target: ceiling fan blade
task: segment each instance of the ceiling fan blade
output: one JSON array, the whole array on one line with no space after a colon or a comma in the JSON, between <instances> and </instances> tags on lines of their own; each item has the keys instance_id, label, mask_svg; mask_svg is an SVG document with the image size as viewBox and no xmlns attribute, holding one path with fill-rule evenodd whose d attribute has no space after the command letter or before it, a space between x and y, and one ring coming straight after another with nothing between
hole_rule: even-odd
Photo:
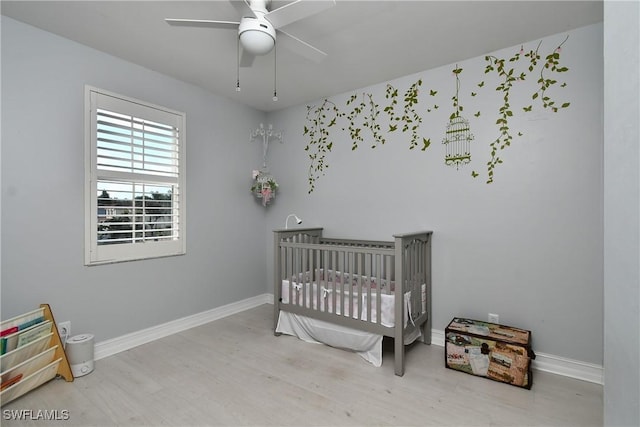
<instances>
[{"instance_id":1,"label":"ceiling fan blade","mask_svg":"<svg viewBox=\"0 0 640 427\"><path fill-rule=\"evenodd\" d=\"M291 23L321 12L336 5L335 0L297 0L273 10L265 14L265 18L277 29L285 26Z\"/></svg>"},{"instance_id":2,"label":"ceiling fan blade","mask_svg":"<svg viewBox=\"0 0 640 427\"><path fill-rule=\"evenodd\" d=\"M251 67L254 61L255 57L256 56L252 54L245 49L242 49L242 51L239 63L240 67Z\"/></svg>"},{"instance_id":3,"label":"ceiling fan blade","mask_svg":"<svg viewBox=\"0 0 640 427\"><path fill-rule=\"evenodd\" d=\"M240 23L231 21L204 20L194 19L180 19L166 18L165 20L168 24L178 26L202 27L211 28L237 28Z\"/></svg>"},{"instance_id":4,"label":"ceiling fan blade","mask_svg":"<svg viewBox=\"0 0 640 427\"><path fill-rule=\"evenodd\" d=\"M288 33L281 30L277 30L278 33L287 37L278 37L277 42L279 47L281 46L299 55L318 63L322 61L327 55L326 53Z\"/></svg>"},{"instance_id":5,"label":"ceiling fan blade","mask_svg":"<svg viewBox=\"0 0 640 427\"><path fill-rule=\"evenodd\" d=\"M248 16L254 17L256 16L252 9L250 7L249 1L247 0L229 0L229 1L236 10L241 17Z\"/></svg>"}]
</instances>

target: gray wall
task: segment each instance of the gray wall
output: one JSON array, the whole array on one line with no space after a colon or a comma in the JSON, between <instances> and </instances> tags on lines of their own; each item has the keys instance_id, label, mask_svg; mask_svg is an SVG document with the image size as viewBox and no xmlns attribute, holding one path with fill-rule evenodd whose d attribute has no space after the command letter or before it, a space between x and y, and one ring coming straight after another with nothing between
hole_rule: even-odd
<instances>
[{"instance_id":1,"label":"gray wall","mask_svg":"<svg viewBox=\"0 0 640 427\"><path fill-rule=\"evenodd\" d=\"M562 55L572 68L570 83L572 107L558 116L533 115L523 143L513 144L493 186L468 180L469 169L458 172L443 167L439 136L427 153L408 152L406 139L397 138L381 149L351 153L343 136L329 160L331 167L314 194L307 195L305 141L301 130L306 111L304 106L266 115L199 89L2 17L2 191L1 252L2 318L6 318L44 302L52 304L58 320L72 320L75 332L92 331L100 341L273 290L270 283L271 229L283 227L286 215L296 211L308 225L324 225L329 235L387 239L394 232L423 228L434 228L434 327L442 329L454 313L484 318L486 310L500 313L503 322L532 328L536 350L601 364L603 335L602 278L604 273L605 425L639 425L639 349L638 337L639 275L638 113L638 4L605 1L605 150L604 189L602 166L602 26L573 31ZM83 267L83 154L82 91L85 83L188 112L188 255L181 257L95 267ZM282 186L276 203L265 211L246 195L250 170L261 164L260 149L246 140L247 132L263 120L286 130L285 144L270 147L270 160ZM449 67L419 74L428 77L425 87L453 85ZM447 120L429 115L428 133L440 134ZM463 84L471 84L470 71L481 59L463 60ZM259 232L267 234L266 250L254 241ZM486 161L486 149L474 151L474 161ZM416 78L412 76L393 82L399 89ZM472 122L477 140L486 124ZM234 227L238 217L245 218L241 228Z\"/></svg>"},{"instance_id":2,"label":"gray wall","mask_svg":"<svg viewBox=\"0 0 640 427\"><path fill-rule=\"evenodd\" d=\"M604 425L609 426L640 426L640 172L639 128L640 106L639 32L640 6L637 2L605 2L604 14L605 82L604 149L605 186L604 247L604 350L605 385L604 390Z\"/></svg>"},{"instance_id":3,"label":"gray wall","mask_svg":"<svg viewBox=\"0 0 640 427\"><path fill-rule=\"evenodd\" d=\"M444 165L443 137L452 109L451 97L455 94L454 64L389 82L402 93L420 77L424 81L417 110L422 117L421 134L433 142L426 152L408 150L409 135L391 133L385 145L371 150L367 141L353 153L348 132L334 132L334 150L326 159L330 166L313 193L307 194L308 155L303 149L308 140L302 134L307 108L303 105L269 115L269 121L286 132L285 142L271 150L272 170L280 180L281 192L267 219L268 229L283 228L286 215L293 211L303 218L305 225L320 225L328 236L379 239L391 239L391 234L422 229L433 229L433 292L434 328L442 331L454 315L486 319L489 312L499 314L501 323L532 329L535 351L601 365L603 358L603 232L602 107L603 103L602 24L569 31L570 38L562 48L562 63L571 69L565 76L568 86L553 92L559 101L570 101L572 106L556 114L542 110L522 115L522 106L530 105L537 75L532 75L513 90L511 102L515 113L509 127L525 134L501 153L504 163L497 168L495 182L487 186L485 165L489 157L489 144L497 135L496 119L501 100L495 89L498 81L484 75L484 56L458 62L461 83L460 100L475 137L472 152L473 163L459 170ZM328 98L341 107L352 93L371 93L383 109L385 83ZM552 52L567 34L560 34L543 39L542 55ZM498 57L511 57L520 47L495 52ZM537 40L524 44L525 51L536 48ZM267 248L270 252L271 232L266 230ZM479 90L476 83L485 80L485 90ZM481 172L481 176L473 180L471 170ZM429 97L429 90L438 90L436 97ZM425 111L436 103L439 110Z\"/></svg>"},{"instance_id":4,"label":"gray wall","mask_svg":"<svg viewBox=\"0 0 640 427\"><path fill-rule=\"evenodd\" d=\"M248 132L266 119L262 113L181 82L23 24L2 16L2 317L7 318L46 303L50 303L58 321L72 320L72 333L93 332L98 342L265 293L264 246L255 244L255 236L263 234L266 225L264 211L250 196L251 170L261 164L261 145L248 143ZM85 83L187 113L187 255L177 257L90 267L83 266L84 222L83 108Z\"/></svg>"}]
</instances>

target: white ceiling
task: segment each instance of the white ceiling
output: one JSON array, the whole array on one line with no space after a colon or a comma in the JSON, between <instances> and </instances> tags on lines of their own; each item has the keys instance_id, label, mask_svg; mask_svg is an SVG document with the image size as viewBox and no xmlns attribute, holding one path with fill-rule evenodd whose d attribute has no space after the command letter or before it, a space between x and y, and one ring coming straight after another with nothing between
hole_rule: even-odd
<instances>
[{"instance_id":1,"label":"white ceiling","mask_svg":"<svg viewBox=\"0 0 640 427\"><path fill-rule=\"evenodd\" d=\"M214 93L246 104L263 111L273 111L448 64L601 21L603 17L603 1L354 1L336 0L336 6L282 29L328 53L328 57L318 64L293 54L285 49L277 49L277 102L272 101L274 86L274 53L256 58L252 68L240 68L241 92L236 92L237 34L234 30L169 26L163 19L167 17L239 21L238 11L227 1L3 1L0 5L2 14L178 79L197 85ZM274 0L271 9L291 2Z\"/></svg>"}]
</instances>

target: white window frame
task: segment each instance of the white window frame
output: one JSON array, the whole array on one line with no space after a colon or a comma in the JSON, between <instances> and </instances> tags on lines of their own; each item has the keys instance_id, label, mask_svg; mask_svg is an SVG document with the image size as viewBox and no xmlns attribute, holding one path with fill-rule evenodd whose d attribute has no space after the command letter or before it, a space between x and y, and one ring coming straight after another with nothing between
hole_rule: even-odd
<instances>
[{"instance_id":1,"label":"white window frame","mask_svg":"<svg viewBox=\"0 0 640 427\"><path fill-rule=\"evenodd\" d=\"M85 266L180 255L186 254L186 114L184 113L86 85L85 92ZM97 109L111 111L150 121L176 127L178 136L177 177L155 177L134 172L106 171L102 168L98 168L98 136ZM170 239L161 241L144 240L140 243L98 244L98 182L102 181L109 180L148 185L173 185L177 190L172 201L172 230L174 234Z\"/></svg>"}]
</instances>

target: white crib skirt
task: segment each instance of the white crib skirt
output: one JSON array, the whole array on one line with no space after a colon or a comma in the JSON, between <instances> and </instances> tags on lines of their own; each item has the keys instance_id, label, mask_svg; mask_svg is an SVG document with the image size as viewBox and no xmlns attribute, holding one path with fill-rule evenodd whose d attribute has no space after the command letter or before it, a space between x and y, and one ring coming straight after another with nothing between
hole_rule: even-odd
<instances>
[{"instance_id":1,"label":"white crib skirt","mask_svg":"<svg viewBox=\"0 0 640 427\"><path fill-rule=\"evenodd\" d=\"M383 336L338 325L296 314L280 311L276 332L294 336L311 343L322 343L334 347L353 351L375 366L380 367L382 363L382 346Z\"/></svg>"}]
</instances>

